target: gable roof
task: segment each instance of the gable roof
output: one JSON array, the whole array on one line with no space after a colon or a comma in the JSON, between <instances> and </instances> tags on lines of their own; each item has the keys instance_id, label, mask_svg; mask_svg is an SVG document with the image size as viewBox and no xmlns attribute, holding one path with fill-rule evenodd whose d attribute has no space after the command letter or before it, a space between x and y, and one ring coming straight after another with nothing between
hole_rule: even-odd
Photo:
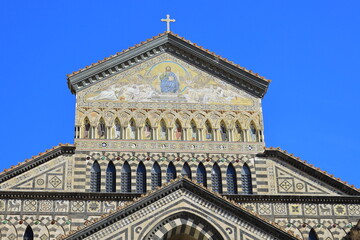
<instances>
[{"instance_id":1,"label":"gable roof","mask_svg":"<svg viewBox=\"0 0 360 240\"><path fill-rule=\"evenodd\" d=\"M233 201L231 201L217 193L211 191L199 184L186 178L178 178L178 179L169 183L165 184L159 189L153 192L150 192L133 202L121 207L114 213L105 214L99 219L95 219L76 231L72 231L67 235L62 237L61 239L74 239L72 240L82 239L89 236L110 225L142 209L146 206L153 203L175 191L180 189L184 189L218 206L224 210L233 214L247 222L256 226L271 235L279 239L285 240L290 239L297 239L291 232L287 232L278 225L260 216L237 204Z\"/></svg>"},{"instance_id":2,"label":"gable roof","mask_svg":"<svg viewBox=\"0 0 360 240\"><path fill-rule=\"evenodd\" d=\"M308 163L304 160L300 160L300 158L293 155L284 150L277 148L270 147L265 149L264 153L258 155L262 156L271 157L275 157L293 166L301 171L306 173L315 178L320 180L320 181L329 185L340 191L350 195L360 195L360 189L356 188L354 185L350 185L346 182L342 181L340 178L336 178L332 175L324 171L319 168L314 167L313 165Z\"/></svg>"},{"instance_id":3,"label":"gable roof","mask_svg":"<svg viewBox=\"0 0 360 240\"><path fill-rule=\"evenodd\" d=\"M94 84L117 74L158 55L166 52L194 65L201 69L234 85L257 97L263 97L267 91L270 80L266 79L258 74L244 68L206 49L171 32L165 32L116 54L85 67L68 75L67 74L68 86L73 94Z\"/></svg>"}]
</instances>

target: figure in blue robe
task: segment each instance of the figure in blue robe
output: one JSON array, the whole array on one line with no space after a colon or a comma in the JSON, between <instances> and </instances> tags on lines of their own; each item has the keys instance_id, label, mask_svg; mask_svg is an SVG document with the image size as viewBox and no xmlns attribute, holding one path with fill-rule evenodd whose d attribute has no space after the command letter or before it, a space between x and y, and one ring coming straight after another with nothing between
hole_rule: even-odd
<instances>
[{"instance_id":1,"label":"figure in blue robe","mask_svg":"<svg viewBox=\"0 0 360 240\"><path fill-rule=\"evenodd\" d=\"M179 88L179 83L176 76L172 71L171 73L171 67L169 66L167 66L165 70L166 70L165 73L161 74L160 79L161 83L160 84L162 93L174 93L178 92Z\"/></svg>"}]
</instances>

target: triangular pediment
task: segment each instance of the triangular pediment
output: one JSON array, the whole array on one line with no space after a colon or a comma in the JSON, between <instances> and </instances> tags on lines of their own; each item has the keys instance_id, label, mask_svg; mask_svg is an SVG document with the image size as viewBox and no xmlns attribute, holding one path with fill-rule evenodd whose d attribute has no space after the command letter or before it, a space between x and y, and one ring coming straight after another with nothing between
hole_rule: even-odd
<instances>
[{"instance_id":1,"label":"triangular pediment","mask_svg":"<svg viewBox=\"0 0 360 240\"><path fill-rule=\"evenodd\" d=\"M182 229L187 229L194 228L186 234L192 233L196 235L197 230L206 237L201 239L264 239L264 237L275 239L298 239L277 226L232 202L209 190L187 179L179 179L120 208L116 212L104 216L100 219L89 223L77 232L74 232L63 239L82 239L86 236L87 239L115 239L113 238L121 239L120 235L125 239L162 239L166 236Z\"/></svg>"},{"instance_id":2,"label":"triangular pediment","mask_svg":"<svg viewBox=\"0 0 360 240\"><path fill-rule=\"evenodd\" d=\"M167 53L200 69L246 92L257 97L263 97L267 90L270 81L225 59L205 49L170 32L171 33L165 33L148 40L129 49L98 62L78 71L68 75L68 85L72 93L76 93L97 83L105 80L162 54Z\"/></svg>"}]
</instances>

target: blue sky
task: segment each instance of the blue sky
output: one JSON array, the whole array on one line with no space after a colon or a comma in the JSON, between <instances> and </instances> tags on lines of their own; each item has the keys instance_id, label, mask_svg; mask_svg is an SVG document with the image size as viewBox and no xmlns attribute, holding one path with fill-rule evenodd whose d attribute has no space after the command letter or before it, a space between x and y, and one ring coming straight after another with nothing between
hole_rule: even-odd
<instances>
[{"instance_id":1,"label":"blue sky","mask_svg":"<svg viewBox=\"0 0 360 240\"><path fill-rule=\"evenodd\" d=\"M309 1L139 1L65 1L1 1L0 6L0 66L2 74L0 101L2 114L0 120L3 136L1 141L2 157L0 169L7 168L60 143L73 143L75 97L67 88L66 75L83 67L143 41L165 31L165 24L159 21L168 13L177 20L172 26L173 32L272 80L267 94L263 100L266 146L279 147L360 188L360 178L357 173L360 166L357 151L360 145L359 75L360 31L359 1Z\"/></svg>"}]
</instances>

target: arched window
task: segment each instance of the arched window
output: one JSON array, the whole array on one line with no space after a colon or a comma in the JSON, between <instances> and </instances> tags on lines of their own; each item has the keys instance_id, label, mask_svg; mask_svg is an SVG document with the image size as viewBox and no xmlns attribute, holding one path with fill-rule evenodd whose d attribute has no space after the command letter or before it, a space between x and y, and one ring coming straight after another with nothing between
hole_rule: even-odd
<instances>
[{"instance_id":1,"label":"arched window","mask_svg":"<svg viewBox=\"0 0 360 240\"><path fill-rule=\"evenodd\" d=\"M130 166L127 161L125 161L122 168L121 173L121 192L126 193L132 192L131 191L131 171Z\"/></svg>"},{"instance_id":2,"label":"arched window","mask_svg":"<svg viewBox=\"0 0 360 240\"><path fill-rule=\"evenodd\" d=\"M129 123L128 130L129 128L129 139L137 139L137 132L136 125L134 119L131 119Z\"/></svg>"},{"instance_id":3,"label":"arched window","mask_svg":"<svg viewBox=\"0 0 360 240\"><path fill-rule=\"evenodd\" d=\"M101 118L98 125L98 134L99 138L106 138L106 129L105 122L103 118Z\"/></svg>"},{"instance_id":4,"label":"arched window","mask_svg":"<svg viewBox=\"0 0 360 240\"><path fill-rule=\"evenodd\" d=\"M84 138L91 138L91 127L89 119L86 117L84 121Z\"/></svg>"},{"instance_id":5,"label":"arched window","mask_svg":"<svg viewBox=\"0 0 360 240\"><path fill-rule=\"evenodd\" d=\"M157 187L161 186L161 170L159 165L156 161L153 165L151 172L151 180L152 190L156 189Z\"/></svg>"},{"instance_id":6,"label":"arched window","mask_svg":"<svg viewBox=\"0 0 360 240\"><path fill-rule=\"evenodd\" d=\"M182 140L182 127L180 121L177 119L175 122L175 126L174 130L175 140Z\"/></svg>"},{"instance_id":7,"label":"arched window","mask_svg":"<svg viewBox=\"0 0 360 240\"><path fill-rule=\"evenodd\" d=\"M146 170L144 165L143 162L140 162L137 169L136 180L136 192L139 193L145 193L146 191Z\"/></svg>"},{"instance_id":8,"label":"arched window","mask_svg":"<svg viewBox=\"0 0 360 240\"><path fill-rule=\"evenodd\" d=\"M193 141L197 141L198 139L198 133L196 125L193 119L190 124L191 130L191 140Z\"/></svg>"},{"instance_id":9,"label":"arched window","mask_svg":"<svg viewBox=\"0 0 360 240\"><path fill-rule=\"evenodd\" d=\"M160 129L159 140L168 140L168 136L167 127L165 121L162 119L160 122Z\"/></svg>"},{"instance_id":10,"label":"arched window","mask_svg":"<svg viewBox=\"0 0 360 240\"><path fill-rule=\"evenodd\" d=\"M213 130L211 125L209 121L207 120L205 123L205 136L206 140L207 140L211 141L214 140L213 135Z\"/></svg>"},{"instance_id":11,"label":"arched window","mask_svg":"<svg viewBox=\"0 0 360 240\"><path fill-rule=\"evenodd\" d=\"M122 130L121 132L121 126L120 122L118 118L116 118L114 122L114 127L115 139L121 139L122 135L121 137Z\"/></svg>"},{"instance_id":12,"label":"arched window","mask_svg":"<svg viewBox=\"0 0 360 240\"><path fill-rule=\"evenodd\" d=\"M258 142L257 131L257 130L254 123L252 122L250 125L250 138L252 142Z\"/></svg>"},{"instance_id":13,"label":"arched window","mask_svg":"<svg viewBox=\"0 0 360 240\"><path fill-rule=\"evenodd\" d=\"M243 131L239 122L237 120L235 127L236 125L236 128L237 140L241 142L245 141L244 138Z\"/></svg>"},{"instance_id":14,"label":"arched window","mask_svg":"<svg viewBox=\"0 0 360 240\"><path fill-rule=\"evenodd\" d=\"M166 174L167 182L169 182L171 180L176 178L177 177L176 172L176 170L174 164L171 162L170 162L167 168L167 176Z\"/></svg>"},{"instance_id":15,"label":"arched window","mask_svg":"<svg viewBox=\"0 0 360 240\"><path fill-rule=\"evenodd\" d=\"M187 162L185 162L182 169L181 173L184 178L185 176L189 178L190 179L192 179L191 172L191 170Z\"/></svg>"},{"instance_id":16,"label":"arched window","mask_svg":"<svg viewBox=\"0 0 360 240\"><path fill-rule=\"evenodd\" d=\"M101 172L100 167L97 161L95 161L92 166L90 172L90 192L100 192L101 180Z\"/></svg>"},{"instance_id":17,"label":"arched window","mask_svg":"<svg viewBox=\"0 0 360 240\"><path fill-rule=\"evenodd\" d=\"M25 231L23 239L26 240L33 240L34 238L34 236L32 228L31 229L30 225L28 225Z\"/></svg>"},{"instance_id":18,"label":"arched window","mask_svg":"<svg viewBox=\"0 0 360 240\"><path fill-rule=\"evenodd\" d=\"M248 168L247 164L244 164L241 172L242 188L243 193L247 194L251 194L253 193L252 188L252 184L251 173L249 167Z\"/></svg>"},{"instance_id":19,"label":"arched window","mask_svg":"<svg viewBox=\"0 0 360 240\"><path fill-rule=\"evenodd\" d=\"M200 162L197 169L197 173L196 178L198 183L203 185L203 186L207 187L207 183L206 172L204 165Z\"/></svg>"},{"instance_id":20,"label":"arched window","mask_svg":"<svg viewBox=\"0 0 360 240\"><path fill-rule=\"evenodd\" d=\"M227 190L228 194L237 194L237 183L236 172L234 167L231 163L228 165L226 178L227 182Z\"/></svg>"},{"instance_id":21,"label":"arched window","mask_svg":"<svg viewBox=\"0 0 360 240\"><path fill-rule=\"evenodd\" d=\"M112 161L110 161L107 167L106 174L106 192L115 192L116 190L116 170L114 165Z\"/></svg>"},{"instance_id":22,"label":"arched window","mask_svg":"<svg viewBox=\"0 0 360 240\"><path fill-rule=\"evenodd\" d=\"M144 138L147 139L152 140L153 138L153 136L152 131L153 131L149 120L148 119L145 121L144 130Z\"/></svg>"},{"instance_id":23,"label":"arched window","mask_svg":"<svg viewBox=\"0 0 360 240\"><path fill-rule=\"evenodd\" d=\"M220 126L220 132L222 141L227 141L229 140L228 135L228 131L226 126L224 122L225 121L221 121Z\"/></svg>"},{"instance_id":24,"label":"arched window","mask_svg":"<svg viewBox=\"0 0 360 240\"><path fill-rule=\"evenodd\" d=\"M319 239L314 229L312 228L309 233L309 238L307 239L312 240L318 240Z\"/></svg>"},{"instance_id":25,"label":"arched window","mask_svg":"<svg viewBox=\"0 0 360 240\"><path fill-rule=\"evenodd\" d=\"M214 163L212 170L212 190L219 193L222 193L222 184L221 171L217 163Z\"/></svg>"}]
</instances>

